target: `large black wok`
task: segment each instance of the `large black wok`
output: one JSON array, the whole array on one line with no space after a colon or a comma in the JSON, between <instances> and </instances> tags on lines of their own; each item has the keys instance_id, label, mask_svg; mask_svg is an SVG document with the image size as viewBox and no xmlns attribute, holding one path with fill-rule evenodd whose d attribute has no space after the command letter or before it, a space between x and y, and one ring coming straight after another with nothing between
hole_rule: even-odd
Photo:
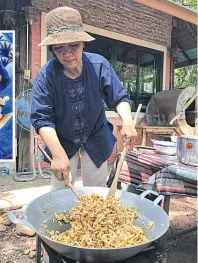
<instances>
[{"instance_id":1,"label":"large black wok","mask_svg":"<svg viewBox=\"0 0 198 263\"><path fill-rule=\"evenodd\" d=\"M64 231L67 229L67 225L61 225L53 221L54 215L61 212L70 210L73 206L77 205L77 198L70 189L64 189L45 194L36 199L29 204L24 212L24 219L18 220L15 215L21 212L14 210L9 212L9 216L12 222L17 223L24 224L32 228L40 237L44 241L53 249L59 253L71 259L82 262L92 262L96 263L118 262L129 258L139 253L164 234L165 234L169 227L169 219L166 213L158 204L163 198L163 196L158 196L153 202L145 198L146 195L153 191L147 191L141 194L140 196L132 193L117 190L116 195L121 198L121 204L131 206L135 206L137 211L141 214L139 218L134 220L134 224L143 227L145 235L146 235L149 241L143 244L129 247L115 249L98 249L77 247L56 242L47 237L45 230L43 227L43 221L47 220L47 227L51 230L57 230ZM96 193L106 197L109 190L110 189L101 187L77 187L77 191L82 194L87 194ZM147 228L149 221L154 221L153 227L149 230Z\"/></svg>"}]
</instances>

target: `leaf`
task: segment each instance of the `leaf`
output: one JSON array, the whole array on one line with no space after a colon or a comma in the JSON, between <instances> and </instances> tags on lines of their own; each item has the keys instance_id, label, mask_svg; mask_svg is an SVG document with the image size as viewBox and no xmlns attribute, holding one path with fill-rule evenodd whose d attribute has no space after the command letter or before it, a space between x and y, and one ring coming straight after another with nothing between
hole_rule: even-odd
<instances>
[{"instance_id":1,"label":"leaf","mask_svg":"<svg viewBox=\"0 0 198 263\"><path fill-rule=\"evenodd\" d=\"M197 9L197 0L172 0L175 2L183 5L194 9Z\"/></svg>"},{"instance_id":2,"label":"leaf","mask_svg":"<svg viewBox=\"0 0 198 263\"><path fill-rule=\"evenodd\" d=\"M5 57L0 57L0 63L2 63L5 68L10 62L11 62L13 61L9 58Z\"/></svg>"},{"instance_id":3,"label":"leaf","mask_svg":"<svg viewBox=\"0 0 198 263\"><path fill-rule=\"evenodd\" d=\"M12 50L12 44L10 44L5 41L1 42L0 43L0 56L3 57L10 57L10 54Z\"/></svg>"},{"instance_id":4,"label":"leaf","mask_svg":"<svg viewBox=\"0 0 198 263\"><path fill-rule=\"evenodd\" d=\"M191 65L189 66L184 67L177 69L175 69L175 76L174 74L175 79L174 84L174 88L185 88L191 85L195 86L196 84L197 86L197 65Z\"/></svg>"}]
</instances>

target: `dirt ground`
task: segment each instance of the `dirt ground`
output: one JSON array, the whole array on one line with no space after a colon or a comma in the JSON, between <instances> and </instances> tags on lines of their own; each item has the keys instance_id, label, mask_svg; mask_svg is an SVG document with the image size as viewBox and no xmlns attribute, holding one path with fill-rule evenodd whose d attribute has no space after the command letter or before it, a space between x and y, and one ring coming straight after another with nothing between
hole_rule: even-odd
<instances>
[{"instance_id":1,"label":"dirt ground","mask_svg":"<svg viewBox=\"0 0 198 263\"><path fill-rule=\"evenodd\" d=\"M6 230L4 232L0 232L0 263L34 263L36 259L30 259L28 255L24 255L31 251L34 256L35 244L35 237L31 237L19 236L15 233L15 225L11 224L10 226L6 226ZM171 225L168 233L169 237L177 232L197 225L197 198L192 198L186 197L184 198L171 198L170 213L170 217ZM177 238L168 240L166 244L167 258L167 263L197 263L197 230L190 233ZM37 186L48 186L51 182L47 179L37 179L32 182L18 182L14 181L11 177L0 176L0 201L10 194L12 190L30 188ZM0 213L6 210L6 208L0 209Z\"/></svg>"}]
</instances>

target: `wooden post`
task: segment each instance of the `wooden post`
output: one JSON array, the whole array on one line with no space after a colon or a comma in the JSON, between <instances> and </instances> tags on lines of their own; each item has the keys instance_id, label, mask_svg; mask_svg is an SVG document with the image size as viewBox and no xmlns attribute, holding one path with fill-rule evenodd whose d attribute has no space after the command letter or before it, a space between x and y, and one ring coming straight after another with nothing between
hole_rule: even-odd
<instances>
[{"instance_id":1,"label":"wooden post","mask_svg":"<svg viewBox=\"0 0 198 263\"><path fill-rule=\"evenodd\" d=\"M142 132L142 141L141 145L144 146L146 146L147 138L147 134L146 129L147 128L143 127Z\"/></svg>"},{"instance_id":2,"label":"wooden post","mask_svg":"<svg viewBox=\"0 0 198 263\"><path fill-rule=\"evenodd\" d=\"M137 109L139 103L139 99L140 83L140 54L141 54L138 50L137 55L137 71L136 86L136 98L135 105Z\"/></svg>"},{"instance_id":3,"label":"wooden post","mask_svg":"<svg viewBox=\"0 0 198 263\"><path fill-rule=\"evenodd\" d=\"M198 136L198 96L195 100L195 136Z\"/></svg>"},{"instance_id":4,"label":"wooden post","mask_svg":"<svg viewBox=\"0 0 198 263\"><path fill-rule=\"evenodd\" d=\"M18 167L18 172L29 171L31 170L30 153L30 132L23 129L24 128L18 127L18 133L20 136L20 132L23 135L18 137L18 161L17 159ZM18 90L19 94L28 89L29 89L28 85L28 81L24 79L24 71L26 68L26 40L27 36L26 34L26 30L27 24L26 26L22 28L19 36L20 42L20 65L21 73L19 79L19 85L20 89Z\"/></svg>"},{"instance_id":5,"label":"wooden post","mask_svg":"<svg viewBox=\"0 0 198 263\"><path fill-rule=\"evenodd\" d=\"M175 68L174 66L175 62L174 64L174 59L171 53L170 64L170 89L174 89L174 72Z\"/></svg>"}]
</instances>

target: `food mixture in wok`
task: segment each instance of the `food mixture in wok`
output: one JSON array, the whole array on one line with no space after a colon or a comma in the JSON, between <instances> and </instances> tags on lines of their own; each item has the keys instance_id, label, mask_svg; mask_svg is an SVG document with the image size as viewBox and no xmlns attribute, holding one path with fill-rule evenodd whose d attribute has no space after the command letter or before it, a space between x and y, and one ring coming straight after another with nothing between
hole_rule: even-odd
<instances>
[{"instance_id":1,"label":"food mixture in wok","mask_svg":"<svg viewBox=\"0 0 198 263\"><path fill-rule=\"evenodd\" d=\"M118 248L136 245L146 242L147 240L142 228L137 226L133 225L133 219L138 217L138 213L136 212L134 207L130 208L120 204L120 198L115 198L109 197L105 198L95 194L89 196L87 195L82 196L79 205L72 208L68 215L64 214L55 215L55 220L58 221L70 222L71 226L70 229L62 233L55 231L46 230L49 237L56 241L67 244L76 246L92 248Z\"/></svg>"}]
</instances>

